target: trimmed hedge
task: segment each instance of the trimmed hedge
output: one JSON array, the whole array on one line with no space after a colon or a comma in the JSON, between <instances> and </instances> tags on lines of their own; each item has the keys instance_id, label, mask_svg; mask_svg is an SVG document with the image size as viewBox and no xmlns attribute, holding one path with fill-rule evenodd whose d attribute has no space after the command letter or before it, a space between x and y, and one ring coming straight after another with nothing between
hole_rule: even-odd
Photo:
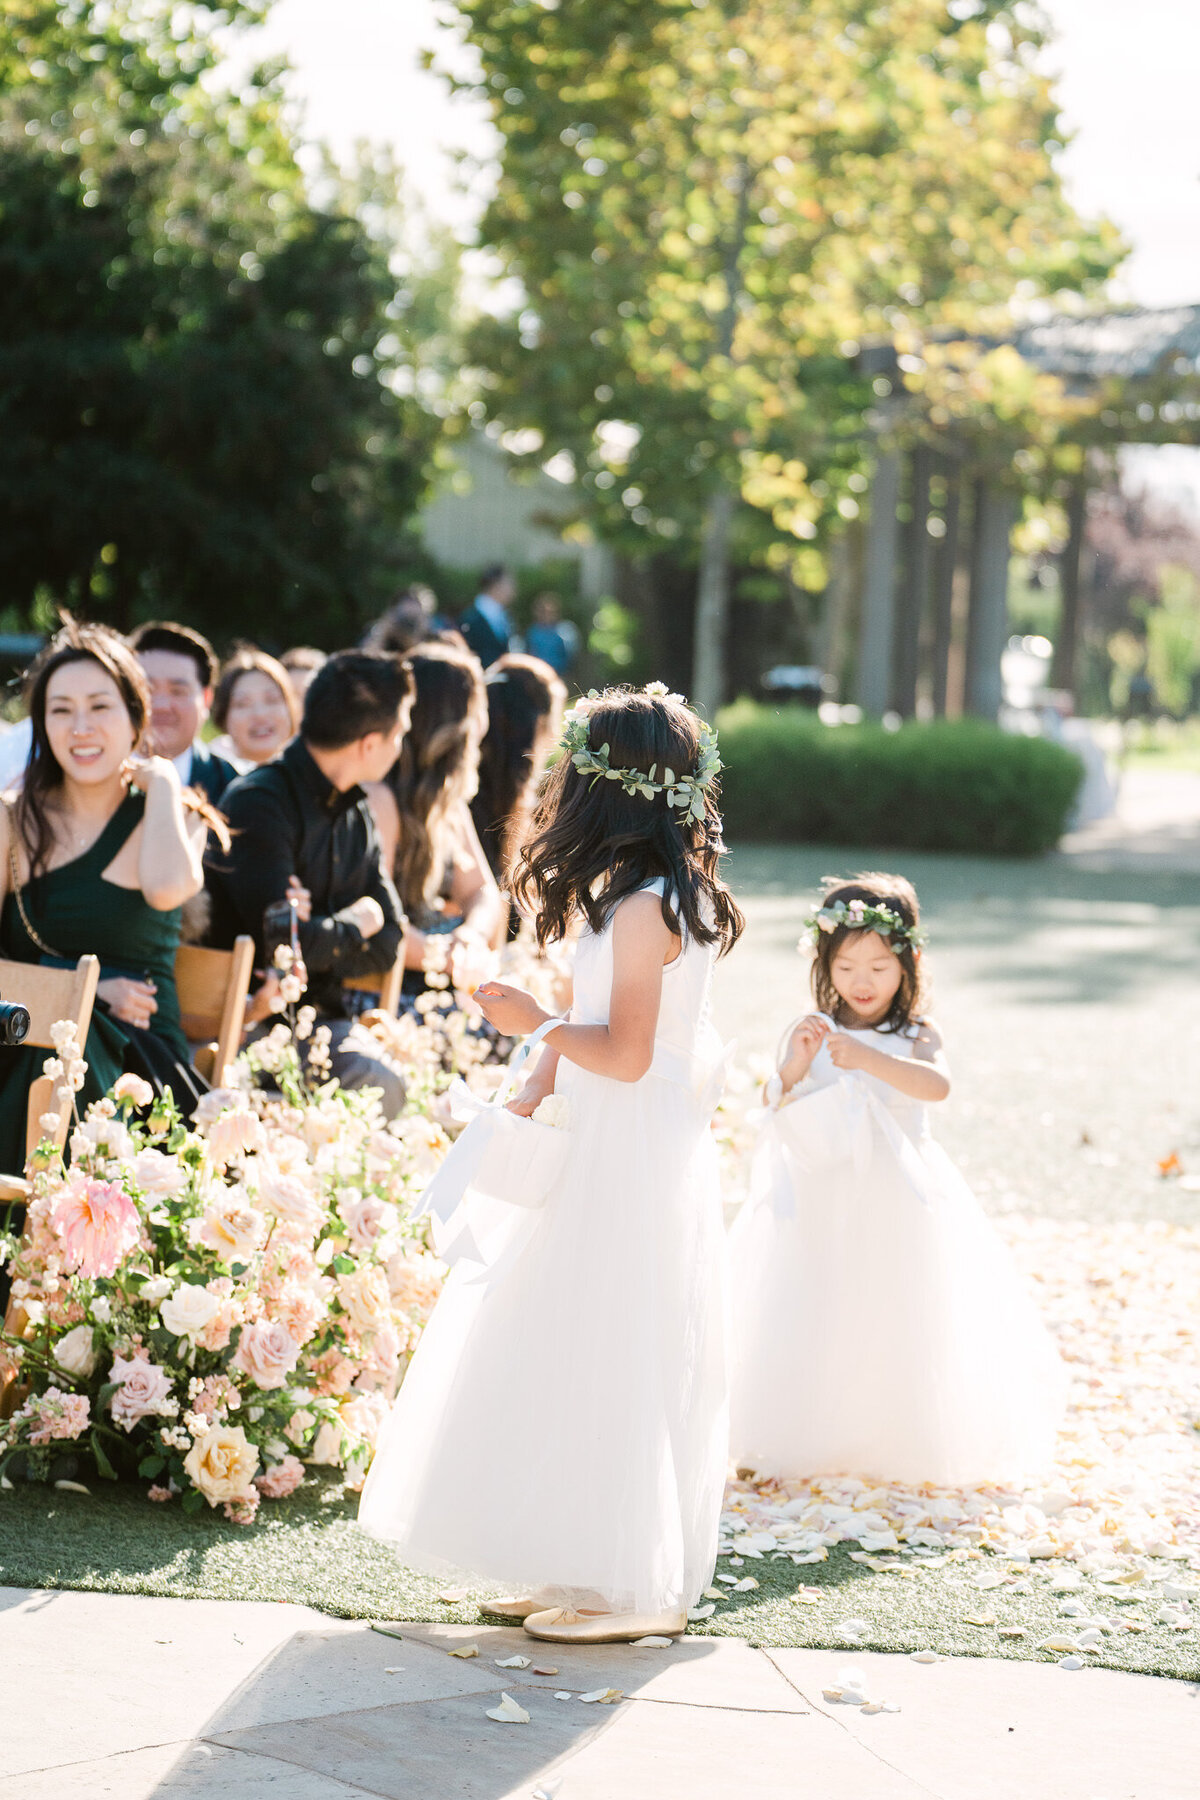
<instances>
[{"instance_id":1,"label":"trimmed hedge","mask_svg":"<svg viewBox=\"0 0 1200 1800\"><path fill-rule=\"evenodd\" d=\"M1014 735L974 719L905 724L893 732L876 723L824 727L812 713L740 701L724 710L718 720L723 763L722 806L727 837L748 842L808 843L1033 857L1054 847L1064 831L1084 773L1080 759L1062 746L1041 738Z\"/></svg>"}]
</instances>

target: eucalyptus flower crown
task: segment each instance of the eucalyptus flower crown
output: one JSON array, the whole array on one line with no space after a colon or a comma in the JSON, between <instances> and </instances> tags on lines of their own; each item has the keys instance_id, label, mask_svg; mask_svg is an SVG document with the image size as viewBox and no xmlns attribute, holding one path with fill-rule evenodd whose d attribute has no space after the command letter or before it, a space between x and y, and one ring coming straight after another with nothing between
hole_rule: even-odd
<instances>
[{"instance_id":1,"label":"eucalyptus flower crown","mask_svg":"<svg viewBox=\"0 0 1200 1800\"><path fill-rule=\"evenodd\" d=\"M625 793L649 798L665 793L668 805L680 811L684 822L702 822L706 814L705 793L723 767L719 753L715 728L697 716L700 739L695 769L679 773L664 765L660 781L657 762L647 771L611 767L609 743L594 750L589 746L590 714L602 696L594 689L564 715L564 729L561 743L576 770L582 775L600 779L620 782ZM663 681L648 683L642 691L645 695L687 705L683 696L668 691Z\"/></svg>"},{"instance_id":2,"label":"eucalyptus flower crown","mask_svg":"<svg viewBox=\"0 0 1200 1800\"><path fill-rule=\"evenodd\" d=\"M917 925L909 925L886 901L877 904L859 899L848 901L840 900L814 909L806 923L806 934L813 945L819 944L822 934L830 934L842 927L878 932L897 956L906 947L920 949L927 941L926 935Z\"/></svg>"}]
</instances>

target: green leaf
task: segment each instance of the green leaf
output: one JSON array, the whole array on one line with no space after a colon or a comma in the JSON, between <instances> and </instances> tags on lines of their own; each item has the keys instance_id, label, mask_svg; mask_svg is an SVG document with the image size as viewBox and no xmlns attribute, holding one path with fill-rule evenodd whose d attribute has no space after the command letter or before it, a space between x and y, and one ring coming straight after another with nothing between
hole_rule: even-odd
<instances>
[{"instance_id":1,"label":"green leaf","mask_svg":"<svg viewBox=\"0 0 1200 1800\"><path fill-rule=\"evenodd\" d=\"M139 1476L148 1479L152 1479L162 1472L166 1466L166 1457L158 1454L153 1454L144 1458L138 1465L137 1472Z\"/></svg>"},{"instance_id":2,"label":"green leaf","mask_svg":"<svg viewBox=\"0 0 1200 1800\"><path fill-rule=\"evenodd\" d=\"M184 1495L182 1502L183 1511L193 1514L201 1512L206 1504L204 1496L194 1489Z\"/></svg>"},{"instance_id":3,"label":"green leaf","mask_svg":"<svg viewBox=\"0 0 1200 1800\"><path fill-rule=\"evenodd\" d=\"M103 1479L117 1480L117 1473L101 1444L97 1433L93 1431L90 1438L93 1454L98 1472Z\"/></svg>"},{"instance_id":4,"label":"green leaf","mask_svg":"<svg viewBox=\"0 0 1200 1800\"><path fill-rule=\"evenodd\" d=\"M333 1269L340 1274L348 1274L353 1272L356 1266L353 1258L343 1255L339 1255L333 1259Z\"/></svg>"}]
</instances>

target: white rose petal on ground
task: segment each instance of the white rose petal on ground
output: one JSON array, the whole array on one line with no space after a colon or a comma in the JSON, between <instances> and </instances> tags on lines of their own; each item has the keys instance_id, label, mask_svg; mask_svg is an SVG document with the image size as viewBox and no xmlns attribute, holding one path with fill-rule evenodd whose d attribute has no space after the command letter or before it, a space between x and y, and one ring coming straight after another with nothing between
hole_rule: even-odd
<instances>
[{"instance_id":1,"label":"white rose petal on ground","mask_svg":"<svg viewBox=\"0 0 1200 1800\"><path fill-rule=\"evenodd\" d=\"M651 1635L633 1641L631 1648L648 1648L671 1647L673 1640L665 1637Z\"/></svg>"},{"instance_id":2,"label":"white rose petal on ground","mask_svg":"<svg viewBox=\"0 0 1200 1800\"><path fill-rule=\"evenodd\" d=\"M499 1668L511 1668L524 1669L530 1667L532 1659L518 1654L505 1659L497 1659L495 1666Z\"/></svg>"},{"instance_id":3,"label":"white rose petal on ground","mask_svg":"<svg viewBox=\"0 0 1200 1800\"><path fill-rule=\"evenodd\" d=\"M486 1716L495 1721L505 1723L530 1723L531 1715L510 1696L504 1693L497 1707L486 1710Z\"/></svg>"},{"instance_id":4,"label":"white rose petal on ground","mask_svg":"<svg viewBox=\"0 0 1200 1800\"><path fill-rule=\"evenodd\" d=\"M466 1660L480 1655L479 1645L469 1644L451 1649L448 1653L451 1656Z\"/></svg>"},{"instance_id":5,"label":"white rose petal on ground","mask_svg":"<svg viewBox=\"0 0 1200 1800\"><path fill-rule=\"evenodd\" d=\"M595 1690L579 1695L581 1703L609 1705L615 1704L625 1697L623 1690L610 1687Z\"/></svg>"},{"instance_id":6,"label":"white rose petal on ground","mask_svg":"<svg viewBox=\"0 0 1200 1800\"><path fill-rule=\"evenodd\" d=\"M700 1622L714 1615L716 1610L715 1603L710 1603L703 1605L698 1605L688 1610L688 1620L695 1622Z\"/></svg>"},{"instance_id":7,"label":"white rose petal on ground","mask_svg":"<svg viewBox=\"0 0 1200 1800\"><path fill-rule=\"evenodd\" d=\"M930 1649L923 1649L910 1654L910 1660L922 1664L934 1664L942 1660L938 1653Z\"/></svg>"}]
</instances>

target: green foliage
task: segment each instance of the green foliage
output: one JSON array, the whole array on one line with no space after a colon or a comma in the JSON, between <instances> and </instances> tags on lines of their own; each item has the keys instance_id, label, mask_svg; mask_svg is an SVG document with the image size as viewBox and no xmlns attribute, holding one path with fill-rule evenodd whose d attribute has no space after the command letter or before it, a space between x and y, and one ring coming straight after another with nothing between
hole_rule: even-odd
<instances>
[{"instance_id":1,"label":"green foliage","mask_svg":"<svg viewBox=\"0 0 1200 1800\"><path fill-rule=\"evenodd\" d=\"M1168 565L1161 570L1159 604L1146 609L1146 669L1160 706L1176 717L1181 717L1191 709L1194 679L1200 667L1200 584L1189 569Z\"/></svg>"},{"instance_id":2,"label":"green foliage","mask_svg":"<svg viewBox=\"0 0 1200 1800\"><path fill-rule=\"evenodd\" d=\"M1008 734L982 721L962 720L906 725L893 733L876 724L828 727L800 710L770 710L742 700L720 714L723 810L727 835L735 840L934 850L1001 855L1038 855L1052 848L1062 834L1082 778L1082 765L1071 752L1046 740Z\"/></svg>"},{"instance_id":3,"label":"green foliage","mask_svg":"<svg viewBox=\"0 0 1200 1800\"><path fill-rule=\"evenodd\" d=\"M395 278L393 219L380 199L395 171L370 169L354 190L328 189L322 205L308 199L288 132L278 70L257 70L235 94L199 77L220 70L219 30L260 17L266 5L172 8L162 0L58 7L17 0L0 23L0 606L25 615L47 597L126 626L151 613L181 613L220 637L248 633L342 643L388 597L398 538L423 491L440 423L421 401L407 318L419 281Z\"/></svg>"},{"instance_id":4,"label":"green foliage","mask_svg":"<svg viewBox=\"0 0 1200 1800\"><path fill-rule=\"evenodd\" d=\"M1042 38L1032 8L990 3L948 12L943 0L864 8L857 0L815 0L800 9L769 0L600 0L586 6L523 0L462 0L459 6L504 142L500 182L482 232L525 293L512 318L482 320L474 336L475 359L489 371L480 412L542 433L545 449L572 455L587 508L606 534L642 550L674 540L695 547L708 496L729 481L750 505L738 518L734 554L787 565L802 585L822 585L821 541L858 507L851 484L870 448L869 415L883 389L856 371L861 341L913 337L901 379L927 378L930 405L987 438L997 397L1010 433L1018 415L1052 405L1061 390L1001 351L929 370L917 352L931 339L1003 328L1012 297L1096 289L1120 253L1111 230L1086 226L1064 200L1057 173L1057 109L1034 55Z\"/></svg>"}]
</instances>

